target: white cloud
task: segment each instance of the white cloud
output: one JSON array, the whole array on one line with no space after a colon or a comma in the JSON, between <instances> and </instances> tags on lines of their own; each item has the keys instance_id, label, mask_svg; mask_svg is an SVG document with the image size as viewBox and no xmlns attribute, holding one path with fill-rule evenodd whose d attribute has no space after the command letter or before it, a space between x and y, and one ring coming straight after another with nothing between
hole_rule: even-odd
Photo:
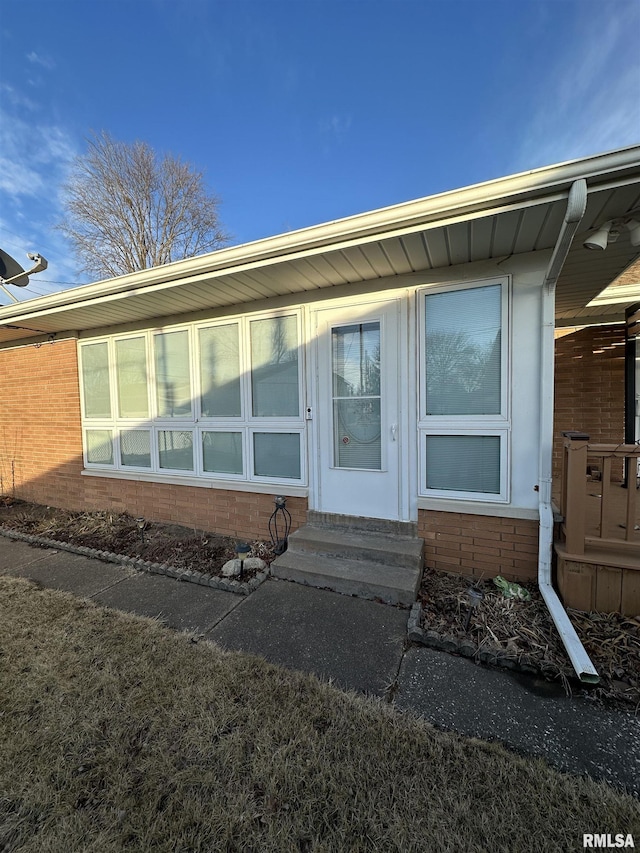
<instances>
[{"instance_id":1,"label":"white cloud","mask_svg":"<svg viewBox=\"0 0 640 853\"><path fill-rule=\"evenodd\" d=\"M576 37L563 56L550 66L546 75L542 77L530 121L523 125L520 141L515 150L514 171L599 153L640 142L640 55L637 51L637 31L640 20L640 12L636 4L616 3L616 14L582 17Z\"/></svg>"},{"instance_id":2,"label":"white cloud","mask_svg":"<svg viewBox=\"0 0 640 853\"><path fill-rule=\"evenodd\" d=\"M37 54L35 51L31 51L30 53L26 55L27 60L32 63L40 66L48 70L51 70L55 68L55 62L49 57L41 54Z\"/></svg>"},{"instance_id":3,"label":"white cloud","mask_svg":"<svg viewBox=\"0 0 640 853\"><path fill-rule=\"evenodd\" d=\"M0 246L17 260L24 267L28 266L27 252L39 252L49 260L49 268L43 273L34 276L25 290L13 288L12 292L21 300L60 290L80 280L66 239L54 229L54 224L62 218L60 189L76 153L75 144L69 132L58 123L46 119L47 111L24 96L19 90L5 86L3 104L0 108L0 212ZM8 298L0 292L0 304L6 304ZM25 109L27 103L34 107Z\"/></svg>"},{"instance_id":4,"label":"white cloud","mask_svg":"<svg viewBox=\"0 0 640 853\"><path fill-rule=\"evenodd\" d=\"M43 190L51 194L61 175L65 173L76 152L71 138L64 129L56 125L43 123L36 119L31 122L0 107L0 149L3 153L0 162L0 189L15 201L25 197L42 196Z\"/></svg>"},{"instance_id":5,"label":"white cloud","mask_svg":"<svg viewBox=\"0 0 640 853\"><path fill-rule=\"evenodd\" d=\"M350 115L342 116L344 115L335 114L327 118L324 118L319 121L319 128L321 133L331 135L335 137L342 137L351 129L352 120Z\"/></svg>"},{"instance_id":6,"label":"white cloud","mask_svg":"<svg viewBox=\"0 0 640 853\"><path fill-rule=\"evenodd\" d=\"M10 85L5 83L0 83L0 91L7 100L14 106L31 111L36 111L38 108L36 103Z\"/></svg>"}]
</instances>

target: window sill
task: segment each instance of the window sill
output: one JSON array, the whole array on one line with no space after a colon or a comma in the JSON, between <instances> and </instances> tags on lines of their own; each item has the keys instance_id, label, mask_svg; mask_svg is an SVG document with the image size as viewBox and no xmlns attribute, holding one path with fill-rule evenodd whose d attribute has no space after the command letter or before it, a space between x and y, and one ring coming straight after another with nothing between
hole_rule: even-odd
<instances>
[{"instance_id":1,"label":"window sill","mask_svg":"<svg viewBox=\"0 0 640 853\"><path fill-rule=\"evenodd\" d=\"M81 472L83 476L114 479L130 480L140 482L160 483L170 485L186 486L273 495L277 494L292 497L308 497L308 487L276 482L267 484L263 482L216 479L208 479L189 476L169 475L141 472L126 472L119 470L110 470L88 469L84 468Z\"/></svg>"},{"instance_id":2,"label":"window sill","mask_svg":"<svg viewBox=\"0 0 640 853\"><path fill-rule=\"evenodd\" d=\"M418 497L418 509L446 512L451 512L474 515L490 516L531 520L538 520L539 516L538 509L521 508L499 503L450 499Z\"/></svg>"}]
</instances>

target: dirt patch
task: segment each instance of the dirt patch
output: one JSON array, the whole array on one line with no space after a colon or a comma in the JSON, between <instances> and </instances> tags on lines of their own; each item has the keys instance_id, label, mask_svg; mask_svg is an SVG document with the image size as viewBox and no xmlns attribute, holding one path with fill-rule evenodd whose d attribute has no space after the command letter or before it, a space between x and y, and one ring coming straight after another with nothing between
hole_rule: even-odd
<instances>
[{"instance_id":1,"label":"dirt patch","mask_svg":"<svg viewBox=\"0 0 640 853\"><path fill-rule=\"evenodd\" d=\"M125 513L103 512L73 512L51 507L4 499L0 504L0 526L27 534L39 536L58 541L169 565L177 569L186 569L220 577L222 568L227 561L236 557L236 540L213 533L171 524L163 524L145 521L144 530L140 530L136 519ZM255 542L251 544L250 556L260 556L268 563L274 558L269 543ZM243 579L249 580L256 572L247 570Z\"/></svg>"},{"instance_id":2,"label":"dirt patch","mask_svg":"<svg viewBox=\"0 0 640 853\"><path fill-rule=\"evenodd\" d=\"M485 652L506 654L525 669L533 668L550 680L562 681L568 690L572 689L573 668L536 585L522 584L531 597L528 601L505 597L492 581L481 581L478 585L483 597L476 609L472 610L467 631L465 626L469 612L469 598L470 578L446 574L426 569L419 595L422 609L420 628L473 644L475 658L482 660ZM570 619L601 678L601 684L585 694L599 699L609 706L640 713L640 619L615 614L589 613L568 609Z\"/></svg>"}]
</instances>

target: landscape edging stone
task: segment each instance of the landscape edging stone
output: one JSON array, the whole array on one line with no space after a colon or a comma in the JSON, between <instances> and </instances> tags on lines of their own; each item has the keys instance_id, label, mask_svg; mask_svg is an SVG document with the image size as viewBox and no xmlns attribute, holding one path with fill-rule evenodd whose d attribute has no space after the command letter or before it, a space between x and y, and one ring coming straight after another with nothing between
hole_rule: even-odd
<instances>
[{"instance_id":1,"label":"landscape edging stone","mask_svg":"<svg viewBox=\"0 0 640 853\"><path fill-rule=\"evenodd\" d=\"M420 626L421 616L421 602L415 602L411 609L407 625L407 635L410 642L476 660L481 664L500 668L529 675L535 675L547 679L548 675L543 668L535 665L530 659L525 662L506 652L496 649L479 649L467 638L458 638L449 634L443 634L430 629L426 630Z\"/></svg>"},{"instance_id":2,"label":"landscape edging stone","mask_svg":"<svg viewBox=\"0 0 640 853\"><path fill-rule=\"evenodd\" d=\"M77 546L73 544L22 532L0 526L0 535L8 538L67 552L129 567L144 573L163 575L174 578L183 582L189 582L231 592L238 595L246 596L259 587L268 577L268 570L259 572L247 582L230 581L190 570L184 570L165 564L156 563L133 557L95 549L85 546Z\"/></svg>"}]
</instances>

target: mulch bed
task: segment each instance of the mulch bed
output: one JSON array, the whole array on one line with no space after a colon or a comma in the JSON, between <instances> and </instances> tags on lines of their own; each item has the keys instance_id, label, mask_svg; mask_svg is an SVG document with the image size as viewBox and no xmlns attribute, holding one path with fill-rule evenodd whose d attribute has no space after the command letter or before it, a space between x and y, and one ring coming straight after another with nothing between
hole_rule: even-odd
<instances>
[{"instance_id":1,"label":"mulch bed","mask_svg":"<svg viewBox=\"0 0 640 853\"><path fill-rule=\"evenodd\" d=\"M57 541L140 559L153 563L168 565L178 570L188 570L211 576L220 576L222 568L227 561L236 558L236 539L172 524L145 522L142 537L135 518L125 513L103 512L73 512L5 498L0 498L0 526L16 531ZM274 556L268 543L251 543L251 556L259 556L269 564ZM246 570L245 581L255 575L255 571Z\"/></svg>"},{"instance_id":2,"label":"mulch bed","mask_svg":"<svg viewBox=\"0 0 640 853\"><path fill-rule=\"evenodd\" d=\"M421 606L420 628L474 648L470 655L485 662L497 654L511 661L525 671L538 672L550 680L560 680L570 691L575 673L535 583L521 585L530 592L531 601L506 598L490 579L477 584L483 593L482 601L472 614L466 632L465 627L468 610L468 591L472 583L469 578L426 569L419 595ZM626 617L619 614L589 613L568 609L568 614L587 652L601 677L601 684L588 690L587 695L596 697L608 705L640 713L640 618Z\"/></svg>"},{"instance_id":3,"label":"mulch bed","mask_svg":"<svg viewBox=\"0 0 640 853\"><path fill-rule=\"evenodd\" d=\"M470 579L426 569L419 594L421 628L451 641L451 650L463 649L465 653L479 661L491 663L497 654L524 671L540 673L547 679L561 681L568 691L572 689L573 669L535 583L523 585L531 595L531 601L506 598L489 579L478 584L483 593L482 602L472 614L465 632ZM101 512L72 512L0 496L0 526L23 533L170 566L211 576L220 576L223 564L236 556L234 539L177 525L146 522L143 541L135 518L125 513ZM601 684L587 693L609 705L640 713L640 619L613 614L587 613L569 609L568 613L578 634L601 677ZM275 558L269 543L253 542L251 553L269 563ZM256 572L247 572L247 581Z\"/></svg>"}]
</instances>

